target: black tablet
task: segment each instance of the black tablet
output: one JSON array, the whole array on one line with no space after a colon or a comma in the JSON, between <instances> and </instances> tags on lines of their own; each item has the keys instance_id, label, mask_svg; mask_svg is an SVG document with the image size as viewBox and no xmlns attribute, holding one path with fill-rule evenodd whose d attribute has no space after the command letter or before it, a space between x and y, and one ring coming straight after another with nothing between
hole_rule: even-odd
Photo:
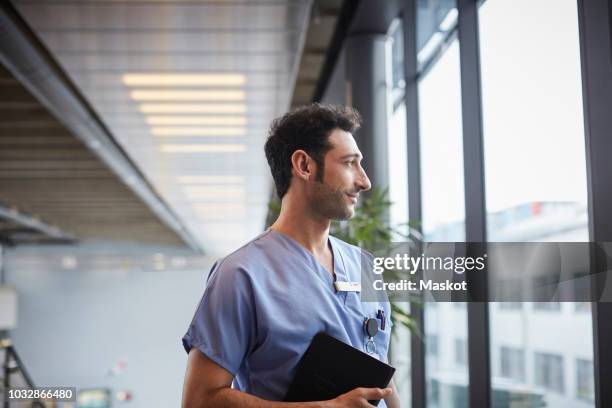
<instances>
[{"instance_id":1,"label":"black tablet","mask_svg":"<svg viewBox=\"0 0 612 408\"><path fill-rule=\"evenodd\" d=\"M309 347L300 361L294 378L285 397L285 401L292 402L320 401L333 399L358 387L377 388L386 388L395 372L395 368L325 333L321 332L314 337ZM368 401L374 405L378 405L378 401Z\"/></svg>"}]
</instances>

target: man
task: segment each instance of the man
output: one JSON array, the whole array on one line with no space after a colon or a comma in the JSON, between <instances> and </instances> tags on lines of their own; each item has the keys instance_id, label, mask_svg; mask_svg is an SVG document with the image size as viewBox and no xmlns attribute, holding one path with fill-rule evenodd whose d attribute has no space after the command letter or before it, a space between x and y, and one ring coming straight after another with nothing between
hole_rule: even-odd
<instances>
[{"instance_id":1,"label":"man","mask_svg":"<svg viewBox=\"0 0 612 408\"><path fill-rule=\"evenodd\" d=\"M392 383L389 388L356 389L333 400L303 403L281 402L294 375L298 363L316 333L323 331L361 350L372 352L372 342L379 357L386 362L391 329L389 304L361 302L357 290L338 289L337 282L360 282L360 249L329 236L330 221L352 218L360 192L370 189L370 182L361 165L362 156L352 135L359 128L361 120L357 112L350 108L314 104L293 111L274 121L265 148L266 155L281 203L280 215L271 228L213 266L205 292L182 344L189 355L183 394L183 408L206 407L338 408L371 407L367 400L382 399L380 407L399 408L399 402ZM364 332L363 323L368 317L381 322L378 334L372 339Z\"/></svg>"}]
</instances>

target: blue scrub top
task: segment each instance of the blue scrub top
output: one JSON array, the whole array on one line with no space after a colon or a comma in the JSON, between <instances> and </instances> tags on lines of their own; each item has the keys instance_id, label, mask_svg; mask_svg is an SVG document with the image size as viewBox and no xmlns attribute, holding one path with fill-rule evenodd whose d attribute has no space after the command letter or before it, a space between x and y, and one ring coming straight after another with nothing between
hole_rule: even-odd
<instances>
[{"instance_id":1,"label":"blue scrub top","mask_svg":"<svg viewBox=\"0 0 612 408\"><path fill-rule=\"evenodd\" d=\"M386 318L385 330L380 330L374 339L380 359L386 362L391 330L390 308L388 302L361 302L359 292L336 292L333 283L333 276L300 244L285 234L269 229L213 266L202 298L187 332L182 340L186 352L195 347L234 376L233 387L264 399L278 401L282 400L295 373L297 364L316 334L323 331L363 351L367 338L363 328L364 318L376 318L379 309L384 310ZM330 236L329 241L333 251L334 269L337 281L361 282L361 249ZM378 407L387 407L382 400Z\"/></svg>"}]
</instances>

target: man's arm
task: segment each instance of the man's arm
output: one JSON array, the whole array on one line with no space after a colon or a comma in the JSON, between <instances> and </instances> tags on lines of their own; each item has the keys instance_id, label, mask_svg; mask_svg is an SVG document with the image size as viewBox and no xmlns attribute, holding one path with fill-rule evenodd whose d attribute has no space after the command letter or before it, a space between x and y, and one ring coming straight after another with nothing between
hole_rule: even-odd
<instances>
[{"instance_id":1,"label":"man's arm","mask_svg":"<svg viewBox=\"0 0 612 408\"><path fill-rule=\"evenodd\" d=\"M196 348L192 348L189 354L183 392L182 408L232 408L236 407L253 408L366 408L374 407L367 400L387 398L392 392L391 388L382 389L376 388L358 388L335 399L327 401L293 403L281 402L271 402L231 388L233 375L206 356Z\"/></svg>"},{"instance_id":2,"label":"man's arm","mask_svg":"<svg viewBox=\"0 0 612 408\"><path fill-rule=\"evenodd\" d=\"M392 379L388 387L392 389L392 391L388 396L384 398L387 406L387 408L400 408L400 401L398 392L393 380Z\"/></svg>"}]
</instances>

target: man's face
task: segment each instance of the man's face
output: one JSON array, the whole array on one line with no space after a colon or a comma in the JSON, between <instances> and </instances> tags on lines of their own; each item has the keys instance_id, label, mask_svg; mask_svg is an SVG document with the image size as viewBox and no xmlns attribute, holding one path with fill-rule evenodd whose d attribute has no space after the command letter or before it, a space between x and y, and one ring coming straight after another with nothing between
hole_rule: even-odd
<instances>
[{"instance_id":1,"label":"man's face","mask_svg":"<svg viewBox=\"0 0 612 408\"><path fill-rule=\"evenodd\" d=\"M316 212L329 219L342 220L351 218L354 214L354 208L358 200L360 191L369 190L371 186L370 181L361 165L362 156L351 133L336 128L329 136L329 141L332 147L324 156L324 170L322 179L318 173L313 185L311 205Z\"/></svg>"}]
</instances>

